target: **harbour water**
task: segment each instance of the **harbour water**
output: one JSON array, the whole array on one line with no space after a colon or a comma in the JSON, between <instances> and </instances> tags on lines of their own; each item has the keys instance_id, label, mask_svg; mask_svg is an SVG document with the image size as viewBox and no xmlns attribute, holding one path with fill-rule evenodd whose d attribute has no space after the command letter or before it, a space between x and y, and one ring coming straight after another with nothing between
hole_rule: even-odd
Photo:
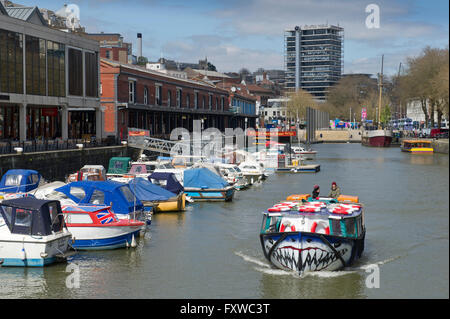
<instances>
[{"instance_id":1,"label":"harbour water","mask_svg":"<svg viewBox=\"0 0 450 319\"><path fill-rule=\"evenodd\" d=\"M66 263L42 268L0 268L0 298L198 298L202 299L241 298L423 298L449 298L449 156L444 154L414 155L402 152L396 147L384 149L363 147L359 144L319 144L313 146L318 152L316 162L321 165L321 172L314 174L273 174L266 181L247 190L238 192L231 203L193 203L185 213L167 213L154 215L150 231L139 242L137 248L106 251L81 252ZM259 239L262 211L291 194L310 193L314 184L321 185L321 195L327 195L332 181L337 182L344 194L357 195L365 206L366 240L363 258L350 268L335 272L320 272L302 276L273 268L264 258ZM366 283L375 266L379 269L379 288L369 288ZM74 267L79 271L79 287L71 287L67 283Z\"/></svg>"}]
</instances>

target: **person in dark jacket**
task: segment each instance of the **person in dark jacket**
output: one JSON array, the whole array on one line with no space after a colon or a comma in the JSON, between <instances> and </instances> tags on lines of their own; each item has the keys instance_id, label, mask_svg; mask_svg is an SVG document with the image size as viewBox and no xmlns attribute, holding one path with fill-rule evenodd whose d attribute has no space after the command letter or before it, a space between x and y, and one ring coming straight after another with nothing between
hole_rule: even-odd
<instances>
[{"instance_id":1,"label":"person in dark jacket","mask_svg":"<svg viewBox=\"0 0 450 319\"><path fill-rule=\"evenodd\" d=\"M331 189L329 194L328 197L332 198L337 199L341 194L340 188L337 186L336 182L333 182L331 186Z\"/></svg>"},{"instance_id":2,"label":"person in dark jacket","mask_svg":"<svg viewBox=\"0 0 450 319\"><path fill-rule=\"evenodd\" d=\"M314 198L314 199L318 197L319 197L320 189L319 185L315 185L312 192L312 198Z\"/></svg>"}]
</instances>

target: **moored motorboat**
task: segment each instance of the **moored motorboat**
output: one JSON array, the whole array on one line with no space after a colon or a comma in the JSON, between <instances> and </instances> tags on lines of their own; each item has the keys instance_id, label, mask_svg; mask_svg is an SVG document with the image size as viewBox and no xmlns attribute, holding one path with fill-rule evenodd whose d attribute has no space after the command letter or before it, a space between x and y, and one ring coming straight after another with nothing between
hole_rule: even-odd
<instances>
[{"instance_id":1,"label":"moored motorboat","mask_svg":"<svg viewBox=\"0 0 450 319\"><path fill-rule=\"evenodd\" d=\"M66 229L59 201L53 201L41 200L28 196L29 197L5 200L0 205L0 266L43 266L51 264L58 261L64 261L72 254L69 250L69 242L73 235Z\"/></svg>"},{"instance_id":2,"label":"moored motorboat","mask_svg":"<svg viewBox=\"0 0 450 319\"><path fill-rule=\"evenodd\" d=\"M176 212L185 210L186 195L184 193L176 194L169 191L159 186L154 184L150 181L141 177L138 177L129 182L130 188L137 197L143 204L144 206L148 206L153 208L153 212Z\"/></svg>"},{"instance_id":3,"label":"moored motorboat","mask_svg":"<svg viewBox=\"0 0 450 319\"><path fill-rule=\"evenodd\" d=\"M194 168L192 169L188 169L184 171L184 180L183 185L185 193L195 201L231 201L233 198L235 188L222 178L208 169L206 168Z\"/></svg>"},{"instance_id":4,"label":"moored motorboat","mask_svg":"<svg viewBox=\"0 0 450 319\"><path fill-rule=\"evenodd\" d=\"M329 198L319 198L313 199L308 195L291 195L289 199L298 199L284 202L275 205L264 212L260 235L260 240L265 257L276 267L285 270L292 270L301 273L305 272L325 270L330 271L339 270L350 265L361 256L364 248L365 229L364 220L364 212L362 204L351 202L355 199L350 197L351 201L342 202Z\"/></svg>"},{"instance_id":5,"label":"moored motorboat","mask_svg":"<svg viewBox=\"0 0 450 319\"><path fill-rule=\"evenodd\" d=\"M134 247L136 238L140 230L146 223L130 219L118 219L109 206L85 205L63 205L62 208L66 224L73 237L73 242L72 247L79 250L89 250L112 249L124 247Z\"/></svg>"},{"instance_id":6,"label":"moored motorboat","mask_svg":"<svg viewBox=\"0 0 450 319\"><path fill-rule=\"evenodd\" d=\"M21 192L25 193L30 192L34 190L40 186L44 184L42 177L38 172L34 170L22 169L10 169L3 175L0 181L0 194L9 193L14 193Z\"/></svg>"}]
</instances>

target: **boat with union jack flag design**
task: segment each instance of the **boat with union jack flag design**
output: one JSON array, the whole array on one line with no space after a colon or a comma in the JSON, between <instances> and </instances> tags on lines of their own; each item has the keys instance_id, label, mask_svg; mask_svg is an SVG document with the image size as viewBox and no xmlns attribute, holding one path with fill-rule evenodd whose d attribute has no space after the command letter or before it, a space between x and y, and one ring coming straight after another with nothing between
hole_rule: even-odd
<instances>
[{"instance_id":1,"label":"boat with union jack flag design","mask_svg":"<svg viewBox=\"0 0 450 319\"><path fill-rule=\"evenodd\" d=\"M139 232L145 224L144 222L131 219L119 219L111 210L111 206L77 205L63 205L62 208L67 227L73 236L73 248L80 250L91 250L112 249L133 246L136 238L139 234Z\"/></svg>"}]
</instances>

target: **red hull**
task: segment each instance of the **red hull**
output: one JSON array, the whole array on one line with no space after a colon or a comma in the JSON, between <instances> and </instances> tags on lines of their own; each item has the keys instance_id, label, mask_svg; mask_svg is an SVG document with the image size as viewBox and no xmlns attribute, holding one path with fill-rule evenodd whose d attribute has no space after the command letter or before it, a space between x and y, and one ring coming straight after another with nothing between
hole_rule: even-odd
<instances>
[{"instance_id":1,"label":"red hull","mask_svg":"<svg viewBox=\"0 0 450 319\"><path fill-rule=\"evenodd\" d=\"M378 137L373 137L369 138L369 146L376 147L389 147L392 141L392 137L390 136L376 136Z\"/></svg>"}]
</instances>

